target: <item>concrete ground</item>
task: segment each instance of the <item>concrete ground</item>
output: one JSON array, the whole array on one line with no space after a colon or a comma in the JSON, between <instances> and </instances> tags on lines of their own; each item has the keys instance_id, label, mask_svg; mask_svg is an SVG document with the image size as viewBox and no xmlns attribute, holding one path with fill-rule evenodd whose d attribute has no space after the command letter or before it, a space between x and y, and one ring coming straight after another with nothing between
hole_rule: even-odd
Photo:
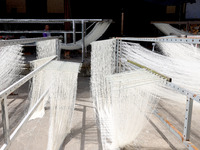
<instances>
[{"instance_id":1,"label":"concrete ground","mask_svg":"<svg viewBox=\"0 0 200 150\"><path fill-rule=\"evenodd\" d=\"M83 77L79 76L78 81L78 87L77 98L74 113L71 132L65 139L61 150L99 150L100 143L98 138L97 129L91 96L90 95L90 77ZM125 149L132 150L184 150L187 148L165 127L158 118L152 115L148 121L146 125L138 137L131 147ZM49 116L49 108L47 105L45 116L41 119L37 119L28 121L26 125L22 129L8 150L46 150L47 142L48 138ZM28 83L20 89L18 96L9 96L8 103L10 123L10 127L13 131L24 115L27 111L28 107L27 93L28 87ZM160 113L176 127L179 131L183 131L184 118L185 110L185 104L183 101L182 103L173 101L161 100L157 106ZM197 146L200 150L200 106L195 103L193 110L192 128L191 137L191 142ZM2 125L1 123L0 134L1 146L3 142Z\"/></svg>"}]
</instances>

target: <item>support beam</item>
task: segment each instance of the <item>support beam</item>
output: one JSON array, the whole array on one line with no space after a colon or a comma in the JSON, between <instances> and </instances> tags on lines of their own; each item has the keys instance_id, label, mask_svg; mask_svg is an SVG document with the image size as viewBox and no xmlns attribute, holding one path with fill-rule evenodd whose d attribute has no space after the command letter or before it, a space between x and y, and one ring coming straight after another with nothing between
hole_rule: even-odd
<instances>
[{"instance_id":1,"label":"support beam","mask_svg":"<svg viewBox=\"0 0 200 150\"><path fill-rule=\"evenodd\" d=\"M34 43L35 42L47 40L54 39L63 38L61 36L57 36L55 37L48 37L34 38L19 39L11 40L0 40L0 46L6 46L20 44Z\"/></svg>"},{"instance_id":2,"label":"support beam","mask_svg":"<svg viewBox=\"0 0 200 150\"><path fill-rule=\"evenodd\" d=\"M86 22L82 21L82 64L84 62L85 52L85 23Z\"/></svg>"},{"instance_id":3,"label":"support beam","mask_svg":"<svg viewBox=\"0 0 200 150\"><path fill-rule=\"evenodd\" d=\"M193 99L189 98L187 98L186 105L185 119L184 124L184 130L183 134L184 138L185 141L189 141L190 139L191 122L192 118L193 103Z\"/></svg>"},{"instance_id":4,"label":"support beam","mask_svg":"<svg viewBox=\"0 0 200 150\"><path fill-rule=\"evenodd\" d=\"M73 23L73 43L76 44L76 24L74 20Z\"/></svg>"},{"instance_id":5,"label":"support beam","mask_svg":"<svg viewBox=\"0 0 200 150\"><path fill-rule=\"evenodd\" d=\"M8 145L10 144L10 137L9 122L8 114L7 101L7 97L6 97L1 100L2 114L3 131L4 142Z\"/></svg>"},{"instance_id":6,"label":"support beam","mask_svg":"<svg viewBox=\"0 0 200 150\"><path fill-rule=\"evenodd\" d=\"M57 58L57 56L53 56L50 60L41 66L30 73L19 80L4 90L0 92L0 100L4 99L4 97L6 97L11 94L11 93L17 89L29 80L37 73L40 71L53 60Z\"/></svg>"},{"instance_id":7,"label":"support beam","mask_svg":"<svg viewBox=\"0 0 200 150\"><path fill-rule=\"evenodd\" d=\"M167 35L166 37L162 37L148 38L142 38L132 37L118 38L126 41L138 41L153 42L160 42L175 43L181 43L196 44L200 44L200 36L195 36L179 37L170 36L168 37Z\"/></svg>"},{"instance_id":8,"label":"support beam","mask_svg":"<svg viewBox=\"0 0 200 150\"><path fill-rule=\"evenodd\" d=\"M172 24L178 24L179 25L184 24L188 25L186 24L200 24L200 21L151 21L151 24L157 23L161 23Z\"/></svg>"},{"instance_id":9,"label":"support beam","mask_svg":"<svg viewBox=\"0 0 200 150\"><path fill-rule=\"evenodd\" d=\"M73 22L73 21L78 22L83 22L81 21L88 22L99 22L103 20L101 19L0 19L0 23L41 23L39 24L44 23L44 24L49 23L47 24L51 23L55 24L56 23Z\"/></svg>"},{"instance_id":10,"label":"support beam","mask_svg":"<svg viewBox=\"0 0 200 150\"><path fill-rule=\"evenodd\" d=\"M189 141L185 141L184 138L184 137L181 132L172 125L168 120L163 118L161 114L160 114L155 111L154 110L154 114L157 118L158 116L158 118L170 131L171 132L186 146L189 150L198 150L198 148L193 144Z\"/></svg>"},{"instance_id":11,"label":"support beam","mask_svg":"<svg viewBox=\"0 0 200 150\"><path fill-rule=\"evenodd\" d=\"M163 78L167 80L168 82L172 82L172 78L170 78L165 75L158 73L158 72L147 67L142 65L130 60L128 60L126 61L140 68L143 68L147 70L148 71L152 72L154 74L158 75Z\"/></svg>"}]
</instances>

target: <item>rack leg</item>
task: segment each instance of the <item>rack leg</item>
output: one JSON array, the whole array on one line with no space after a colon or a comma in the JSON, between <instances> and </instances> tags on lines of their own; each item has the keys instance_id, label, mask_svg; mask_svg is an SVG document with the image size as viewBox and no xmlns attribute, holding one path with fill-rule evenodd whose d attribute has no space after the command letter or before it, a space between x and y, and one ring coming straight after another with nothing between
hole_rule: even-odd
<instances>
[{"instance_id":1,"label":"rack leg","mask_svg":"<svg viewBox=\"0 0 200 150\"><path fill-rule=\"evenodd\" d=\"M187 98L186 105L185 119L184 124L184 129L183 136L185 141L189 141L190 139L191 122L192 118L193 101L191 98Z\"/></svg>"}]
</instances>

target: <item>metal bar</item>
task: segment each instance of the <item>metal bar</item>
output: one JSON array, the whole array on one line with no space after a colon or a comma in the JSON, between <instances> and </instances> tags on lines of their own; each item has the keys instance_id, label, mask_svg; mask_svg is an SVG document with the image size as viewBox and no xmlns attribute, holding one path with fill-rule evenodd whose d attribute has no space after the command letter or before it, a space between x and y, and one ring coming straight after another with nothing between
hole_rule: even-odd
<instances>
[{"instance_id":1,"label":"metal bar","mask_svg":"<svg viewBox=\"0 0 200 150\"><path fill-rule=\"evenodd\" d=\"M61 52L61 47L60 49L61 41L60 40L56 40L56 50L57 60L60 60Z\"/></svg>"},{"instance_id":2,"label":"metal bar","mask_svg":"<svg viewBox=\"0 0 200 150\"><path fill-rule=\"evenodd\" d=\"M185 146L190 150L198 150L198 148L193 144L189 141L190 137L190 133L191 125L192 114L193 100L195 100L198 102L200 102L200 97L195 94L180 87L176 85L171 82L171 77L170 80L166 82L166 85L174 90L175 90L180 93L187 96L187 100L185 116L184 129L184 134L183 134L172 125L168 120L163 118L160 114L155 111L154 110L154 115L158 117L175 136L181 141L182 141ZM149 68L148 68L137 63L133 62L129 60L126 60L129 62L141 68L147 68L149 71ZM155 72L153 72L155 71L150 69L151 73L152 72L166 78L167 77L162 75L162 74Z\"/></svg>"},{"instance_id":3,"label":"metal bar","mask_svg":"<svg viewBox=\"0 0 200 150\"><path fill-rule=\"evenodd\" d=\"M153 73L154 74L158 75L163 78L167 80L168 82L172 82L172 78L170 78L165 75L158 73L158 72L147 67L142 65L130 60L128 60L126 61L140 68L143 68Z\"/></svg>"},{"instance_id":4,"label":"metal bar","mask_svg":"<svg viewBox=\"0 0 200 150\"><path fill-rule=\"evenodd\" d=\"M122 56L121 43L122 43L120 39L119 42L119 48L120 54L119 67L119 74L121 72L122 66L122 61L121 60Z\"/></svg>"},{"instance_id":5,"label":"metal bar","mask_svg":"<svg viewBox=\"0 0 200 150\"><path fill-rule=\"evenodd\" d=\"M104 20L100 19L0 19L0 23L58 23L71 22L75 21L76 22L83 22L81 21L88 22L99 22Z\"/></svg>"},{"instance_id":6,"label":"metal bar","mask_svg":"<svg viewBox=\"0 0 200 150\"><path fill-rule=\"evenodd\" d=\"M164 75L159 73L154 70L151 69L147 67L132 61L128 60L126 60L130 63L131 63L136 66L140 68L143 68L149 70L147 71L151 71L151 72L156 74L162 77L163 78L167 79L166 85L172 89L188 97L189 98L194 100L198 102L199 104L200 102L200 96L195 94L194 93L183 88L173 83L172 84L172 79Z\"/></svg>"},{"instance_id":7,"label":"metal bar","mask_svg":"<svg viewBox=\"0 0 200 150\"><path fill-rule=\"evenodd\" d=\"M11 135L10 138L11 140L15 139L13 138L16 137L17 134L23 125L27 122L34 112L38 107L41 103L42 101L49 91L49 87L40 97L34 105L29 111L27 114L16 128Z\"/></svg>"},{"instance_id":8,"label":"metal bar","mask_svg":"<svg viewBox=\"0 0 200 150\"><path fill-rule=\"evenodd\" d=\"M82 64L84 62L85 52L85 30L84 32L85 28L85 23L86 22L82 21Z\"/></svg>"},{"instance_id":9,"label":"metal bar","mask_svg":"<svg viewBox=\"0 0 200 150\"><path fill-rule=\"evenodd\" d=\"M200 102L200 96L197 95L183 88L182 88L175 84L171 82L166 82L166 85L176 91L188 97L189 98L190 98L198 102L199 104Z\"/></svg>"},{"instance_id":10,"label":"metal bar","mask_svg":"<svg viewBox=\"0 0 200 150\"><path fill-rule=\"evenodd\" d=\"M41 70L53 60L57 58L57 56L53 56L51 59L41 66L30 73L13 84L4 90L0 92L0 100L4 99L3 98L8 96L9 95L18 88L25 83L30 79L37 73Z\"/></svg>"},{"instance_id":11,"label":"metal bar","mask_svg":"<svg viewBox=\"0 0 200 150\"><path fill-rule=\"evenodd\" d=\"M2 114L3 131L4 141L8 146L10 142L10 136L9 121L8 113L7 102L7 97L6 97L1 100Z\"/></svg>"},{"instance_id":12,"label":"metal bar","mask_svg":"<svg viewBox=\"0 0 200 150\"><path fill-rule=\"evenodd\" d=\"M132 37L118 38L120 39L128 41L139 41L154 42L161 42L176 43L183 43L196 44L200 44L200 36L187 36L187 38L185 37L173 37L169 36L171 37L165 36L167 37L151 38L142 38Z\"/></svg>"},{"instance_id":13,"label":"metal bar","mask_svg":"<svg viewBox=\"0 0 200 150\"><path fill-rule=\"evenodd\" d=\"M86 27L87 25L85 21L84 30L84 39L87 33L87 28ZM86 59L87 57L87 46L85 46L84 50L85 50L84 54ZM85 40L84 41L85 43Z\"/></svg>"},{"instance_id":14,"label":"metal bar","mask_svg":"<svg viewBox=\"0 0 200 150\"><path fill-rule=\"evenodd\" d=\"M182 133L175 128L168 120L163 118L161 115L162 114L160 114L155 111L154 110L154 115L158 118L159 118L162 123L176 136L179 140L183 142L184 140Z\"/></svg>"},{"instance_id":15,"label":"metal bar","mask_svg":"<svg viewBox=\"0 0 200 150\"><path fill-rule=\"evenodd\" d=\"M189 141L190 139L191 122L192 117L193 103L193 99L189 98L187 98L186 105L185 119L184 124L184 130L183 134L184 138L185 141Z\"/></svg>"},{"instance_id":16,"label":"metal bar","mask_svg":"<svg viewBox=\"0 0 200 150\"><path fill-rule=\"evenodd\" d=\"M157 23L161 23L174 24L180 24L178 25L183 24L189 24L187 23L194 24L200 24L200 21L152 21L151 24Z\"/></svg>"},{"instance_id":17,"label":"metal bar","mask_svg":"<svg viewBox=\"0 0 200 150\"><path fill-rule=\"evenodd\" d=\"M60 36L56 36L54 37L48 37L34 38L21 39L9 40L0 40L0 46L4 46L13 45L20 44L33 43L38 41L42 41L52 39L57 39L62 37Z\"/></svg>"},{"instance_id":18,"label":"metal bar","mask_svg":"<svg viewBox=\"0 0 200 150\"><path fill-rule=\"evenodd\" d=\"M64 33L64 43L67 43L67 33Z\"/></svg>"},{"instance_id":19,"label":"metal bar","mask_svg":"<svg viewBox=\"0 0 200 150\"><path fill-rule=\"evenodd\" d=\"M76 44L76 24L74 20L73 23L73 43Z\"/></svg>"},{"instance_id":20,"label":"metal bar","mask_svg":"<svg viewBox=\"0 0 200 150\"><path fill-rule=\"evenodd\" d=\"M12 34L23 33L28 33L33 34L42 33L45 31L41 30L27 31L18 31L20 30L16 31L10 31L12 30L8 31L0 31L0 33L8 33ZM69 31L55 30L51 30L48 32L53 33L63 33L61 34L66 33L73 33L73 31ZM81 33L83 32L78 32L78 31L75 33Z\"/></svg>"},{"instance_id":21,"label":"metal bar","mask_svg":"<svg viewBox=\"0 0 200 150\"><path fill-rule=\"evenodd\" d=\"M117 39L116 42L116 56L117 54L116 59L116 72L119 73L119 39Z\"/></svg>"},{"instance_id":22,"label":"metal bar","mask_svg":"<svg viewBox=\"0 0 200 150\"><path fill-rule=\"evenodd\" d=\"M163 124L164 122L164 124L177 138L182 142L183 142L184 145L190 150L198 150L198 148L193 144L189 141L185 141L183 136L181 132L174 127L168 120L163 118L161 115L162 114L160 114L155 111L154 110L154 115L159 118L159 119Z\"/></svg>"},{"instance_id":23,"label":"metal bar","mask_svg":"<svg viewBox=\"0 0 200 150\"><path fill-rule=\"evenodd\" d=\"M188 97L189 98L194 100L198 102L199 104L200 102L200 96L195 94L194 93L179 86L173 83L172 84L172 79L164 75L159 73L154 70L151 69L147 67L132 61L128 60L127 60L128 62L140 68L143 68L149 70L147 71L151 71L151 72L156 74L162 77L163 78L167 79L166 85L172 89Z\"/></svg>"},{"instance_id":24,"label":"metal bar","mask_svg":"<svg viewBox=\"0 0 200 150\"><path fill-rule=\"evenodd\" d=\"M38 107L41 103L42 101L49 91L49 89L47 89L40 97L37 101L36 103L30 110L20 123L13 132L9 138L12 142L22 128L32 115L34 112ZM6 144L3 145L0 149L0 150L4 150L9 148L10 145L6 143Z\"/></svg>"}]
</instances>

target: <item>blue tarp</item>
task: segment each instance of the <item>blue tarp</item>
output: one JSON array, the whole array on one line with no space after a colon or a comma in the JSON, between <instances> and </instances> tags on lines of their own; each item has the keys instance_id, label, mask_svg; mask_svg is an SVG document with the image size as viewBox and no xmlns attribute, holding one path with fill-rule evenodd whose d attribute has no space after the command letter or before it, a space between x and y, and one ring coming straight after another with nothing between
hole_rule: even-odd
<instances>
[{"instance_id":1,"label":"blue tarp","mask_svg":"<svg viewBox=\"0 0 200 150\"><path fill-rule=\"evenodd\" d=\"M159 4L162 5L179 5L185 3L194 3L197 1L195 0L144 0L146 1Z\"/></svg>"}]
</instances>

